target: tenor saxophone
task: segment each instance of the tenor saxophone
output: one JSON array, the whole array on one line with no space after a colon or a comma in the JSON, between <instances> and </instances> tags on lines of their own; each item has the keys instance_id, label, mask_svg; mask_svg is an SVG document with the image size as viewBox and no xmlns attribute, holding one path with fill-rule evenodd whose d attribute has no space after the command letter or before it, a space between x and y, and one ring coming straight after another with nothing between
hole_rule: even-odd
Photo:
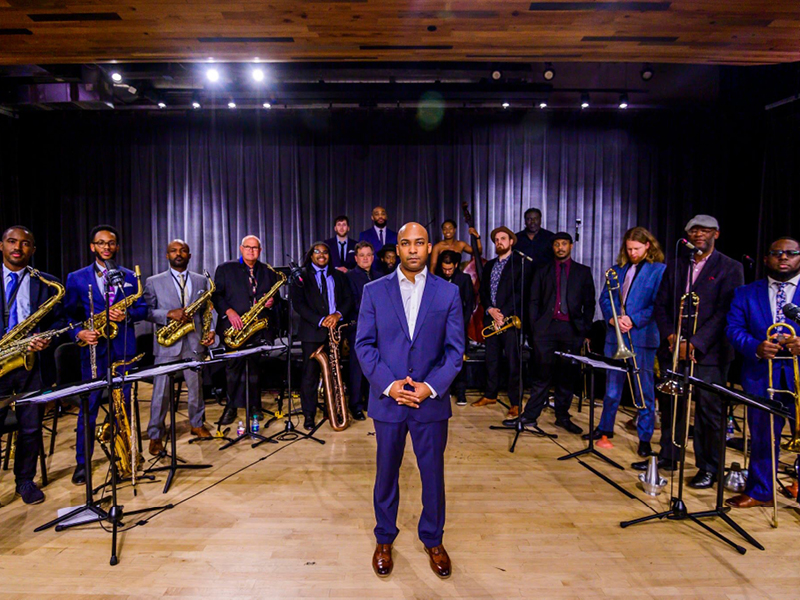
<instances>
[{"instance_id":1,"label":"tenor saxophone","mask_svg":"<svg viewBox=\"0 0 800 600\"><path fill-rule=\"evenodd\" d=\"M106 337L106 329L108 329L108 340L114 339L118 333L118 326L116 322L106 322L106 311L104 310L99 313L93 315L81 324L82 329L93 329L97 331L100 337ZM134 274L137 281L137 292L124 298L110 306L110 310L126 310L132 306L143 294L143 288L141 278L140 268L137 264L134 269ZM84 346L88 345L85 341L79 340L77 345Z\"/></svg>"},{"instance_id":2,"label":"tenor saxophone","mask_svg":"<svg viewBox=\"0 0 800 600\"><path fill-rule=\"evenodd\" d=\"M324 397L331 428L335 431L342 431L350 425L350 418L346 398L346 389L343 381L340 351L340 344L342 337L342 329L348 325L344 324L328 328L329 343L330 349L329 353L324 353L325 345L321 345L310 357L319 362L321 369Z\"/></svg>"},{"instance_id":3,"label":"tenor saxophone","mask_svg":"<svg viewBox=\"0 0 800 600\"><path fill-rule=\"evenodd\" d=\"M205 311L202 318L202 324L201 340L206 339L211 330L212 314L213 305L210 300L216 288L214 283L208 272L204 270L204 274L209 283L209 288L204 292L193 302L184 309L184 313L190 320L185 323L176 320L172 320L157 332L157 340L160 345L167 347L171 346L178 342L181 338L196 330L194 319L195 314L205 307Z\"/></svg>"},{"instance_id":4,"label":"tenor saxophone","mask_svg":"<svg viewBox=\"0 0 800 600\"><path fill-rule=\"evenodd\" d=\"M13 370L22 367L30 371L33 367L35 359L34 354L28 350L30 343L36 339L49 339L65 332L70 328L30 335L33 330L64 296L65 292L64 286L57 282L42 277L39 271L27 266L30 276L38 279L46 285L56 289L56 294L47 300L34 312L0 338L0 377Z\"/></svg>"},{"instance_id":5,"label":"tenor saxophone","mask_svg":"<svg viewBox=\"0 0 800 600\"><path fill-rule=\"evenodd\" d=\"M268 317L260 318L258 316L262 311L267 303L278 291L280 287L286 283L286 276L267 263L266 266L278 276L278 280L267 293L254 303L252 307L240 317L244 326L239 331L232 327L225 330L223 338L226 346L233 349L237 349L244 345L245 342L257 332L266 328L268 324Z\"/></svg>"}]
</instances>

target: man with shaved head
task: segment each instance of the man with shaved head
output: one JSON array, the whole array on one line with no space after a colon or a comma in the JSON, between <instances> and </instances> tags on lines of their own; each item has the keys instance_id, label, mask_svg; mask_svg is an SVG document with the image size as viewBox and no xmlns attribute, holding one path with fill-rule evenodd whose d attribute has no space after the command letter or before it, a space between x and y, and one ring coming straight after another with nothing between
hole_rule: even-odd
<instances>
[{"instance_id":1,"label":"man with shaved head","mask_svg":"<svg viewBox=\"0 0 800 600\"><path fill-rule=\"evenodd\" d=\"M377 445L377 466L374 494L376 548L372 563L377 576L388 576L393 568L392 545L398 533L396 521L399 501L398 478L407 436L410 433L422 481L422 511L419 523L418 534L426 549L432 570L441 578L451 575L450 559L442 544L445 515L444 454L447 438L448 420L451 416L450 387L461 368L465 341L461 299L456 286L428 272L426 264L431 248L426 230L421 224L411 222L403 226L398 233L397 251L401 266L392 273L364 286L354 350L370 386L368 413L374 422Z\"/></svg>"},{"instance_id":2,"label":"man with shaved head","mask_svg":"<svg viewBox=\"0 0 800 600\"><path fill-rule=\"evenodd\" d=\"M359 237L359 241L368 241L377 250L381 250L386 245L395 245L397 242L397 233L388 228L387 224L388 222L387 212L385 208L381 206L377 206L372 210L371 217L373 226L366 230L361 232Z\"/></svg>"},{"instance_id":3,"label":"man with shaved head","mask_svg":"<svg viewBox=\"0 0 800 600\"><path fill-rule=\"evenodd\" d=\"M146 280L144 296L148 306L147 319L160 328L172 322L186 323L194 322L194 329L171 346L159 345L156 334L153 344L155 363L159 364L184 359L202 359L208 346L214 344L215 334L213 329L205 335L201 335L204 313L210 313L213 308L210 301L192 316L186 314L185 310L210 288L210 278L187 270L191 255L188 244L179 238L167 244L166 253L169 269ZM167 390L168 375L154 377L148 433L150 440L149 451L152 456L164 454L165 418L168 409ZM208 438L212 435L204 425L204 405L201 387L201 375L196 371L189 369L183 371L188 390L189 416L192 434L199 438Z\"/></svg>"},{"instance_id":4,"label":"man with shaved head","mask_svg":"<svg viewBox=\"0 0 800 600\"><path fill-rule=\"evenodd\" d=\"M230 327L239 330L243 328L241 316L277 282L277 275L263 262L259 261L262 248L260 239L254 235L247 235L242 239L239 249L241 255L238 259L226 262L218 266L214 278L216 289L214 296L214 306L218 315L217 333L221 337L225 330ZM233 423L237 415L237 409L250 405L252 414L260 418L262 414L258 367L258 355L226 361L226 371L228 402L220 421L223 425ZM277 311L273 310L274 299L270 299L259 317L269 317L269 325L267 329L256 333L248 341L248 345L255 345L259 343L270 343L274 340L277 329ZM249 372L249 398L245 398L246 389L245 372ZM246 369L248 360L251 366Z\"/></svg>"}]
</instances>

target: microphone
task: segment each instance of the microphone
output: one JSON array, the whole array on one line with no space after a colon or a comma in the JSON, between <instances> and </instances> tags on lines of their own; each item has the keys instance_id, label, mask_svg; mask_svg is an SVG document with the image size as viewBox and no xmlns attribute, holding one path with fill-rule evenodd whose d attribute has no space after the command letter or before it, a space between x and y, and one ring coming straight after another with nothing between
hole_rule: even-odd
<instances>
[{"instance_id":1,"label":"microphone","mask_svg":"<svg viewBox=\"0 0 800 600\"><path fill-rule=\"evenodd\" d=\"M753 258L747 254L743 254L742 257L742 262L746 263L751 270L755 265L755 262Z\"/></svg>"},{"instance_id":2,"label":"microphone","mask_svg":"<svg viewBox=\"0 0 800 600\"><path fill-rule=\"evenodd\" d=\"M580 229L582 221L580 218L576 218L575 223L575 237L574 242L578 242L580 238Z\"/></svg>"},{"instance_id":3,"label":"microphone","mask_svg":"<svg viewBox=\"0 0 800 600\"><path fill-rule=\"evenodd\" d=\"M287 253L286 257L290 259L289 262L290 272L289 279L291 283L299 287L303 287L304 283L302 269Z\"/></svg>"},{"instance_id":4,"label":"microphone","mask_svg":"<svg viewBox=\"0 0 800 600\"><path fill-rule=\"evenodd\" d=\"M104 263L107 271L105 277L109 285L120 287L124 285L124 274L119 269L113 260L105 260Z\"/></svg>"},{"instance_id":5,"label":"microphone","mask_svg":"<svg viewBox=\"0 0 800 600\"><path fill-rule=\"evenodd\" d=\"M783 314L789 319L793 321L798 324L800 324L800 307L792 303L786 303L782 308Z\"/></svg>"},{"instance_id":6,"label":"microphone","mask_svg":"<svg viewBox=\"0 0 800 600\"><path fill-rule=\"evenodd\" d=\"M514 249L513 251L522 257L526 260L530 262L534 262L533 259L521 251Z\"/></svg>"},{"instance_id":7,"label":"microphone","mask_svg":"<svg viewBox=\"0 0 800 600\"><path fill-rule=\"evenodd\" d=\"M686 239L682 237L679 241L681 244L689 250L697 254L702 254L702 251L693 244Z\"/></svg>"}]
</instances>

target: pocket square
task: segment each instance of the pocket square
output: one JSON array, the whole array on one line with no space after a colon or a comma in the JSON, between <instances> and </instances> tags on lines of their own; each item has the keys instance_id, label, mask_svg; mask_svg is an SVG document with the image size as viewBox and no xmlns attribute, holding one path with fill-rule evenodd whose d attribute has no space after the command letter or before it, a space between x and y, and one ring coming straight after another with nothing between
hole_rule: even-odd
<instances>
[{"instance_id":1,"label":"pocket square","mask_svg":"<svg viewBox=\"0 0 800 600\"><path fill-rule=\"evenodd\" d=\"M129 288L133 287L133 284L129 282L126 282L123 287L125 288Z\"/></svg>"}]
</instances>

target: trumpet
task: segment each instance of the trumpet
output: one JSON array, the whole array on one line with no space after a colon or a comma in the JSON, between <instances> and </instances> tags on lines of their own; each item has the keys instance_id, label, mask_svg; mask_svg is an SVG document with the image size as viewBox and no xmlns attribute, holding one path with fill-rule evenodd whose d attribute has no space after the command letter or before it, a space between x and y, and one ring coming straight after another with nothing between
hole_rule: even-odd
<instances>
[{"instance_id":1,"label":"trumpet","mask_svg":"<svg viewBox=\"0 0 800 600\"><path fill-rule=\"evenodd\" d=\"M768 360L768 394L770 399L774 399L774 395L780 393L787 394L793 397L795 402L796 415L800 415L800 367L796 354L789 357L776 357ZM793 370L794 390L778 389L774 387L773 362L776 360L791 360L793 364ZM772 459L773 483L773 527L777 528L778 524L777 515L777 459L775 449L774 415L770 412L771 455ZM786 329L792 337L796 336L796 330L792 325L778 321L767 328L766 339L770 341L782 342L783 334L776 332L780 329ZM800 453L800 424L795 417L795 426L791 440L781 445L781 449L795 453Z\"/></svg>"},{"instance_id":2,"label":"trumpet","mask_svg":"<svg viewBox=\"0 0 800 600\"><path fill-rule=\"evenodd\" d=\"M613 357L615 360L631 360L631 362L636 379L639 393L640 403L637 402L630 373L627 374L627 379L629 384L634 407L639 410L644 410L646 407L644 399L643 388L639 368L637 363L630 332L627 332L628 345L626 345L619 324L619 318L615 306L613 291L617 291L619 294L620 286L617 274L612 267L605 272L606 285L611 306L617 345L617 349ZM620 313L624 316L625 310L622 304L620 295Z\"/></svg>"},{"instance_id":3,"label":"trumpet","mask_svg":"<svg viewBox=\"0 0 800 600\"><path fill-rule=\"evenodd\" d=\"M482 336L485 338L493 336L513 327L517 329L521 329L521 321L519 317L513 315L506 317L503 321L503 325L499 327L497 325L494 321L482 330Z\"/></svg>"},{"instance_id":4,"label":"trumpet","mask_svg":"<svg viewBox=\"0 0 800 600\"><path fill-rule=\"evenodd\" d=\"M698 319L699 296L693 292L687 292L681 296L673 350L672 369L673 373L677 373L680 359L680 348L683 341L681 332L684 319L691 320L691 335L696 334ZM677 411L673 409L672 422L672 434L673 444L678 448L684 448L688 443L689 421L693 389L690 385L686 399L686 412L684 426L685 433L683 443L679 444L676 440ZM673 379L667 379L655 387L661 392L676 397L684 394L684 388L680 381ZM694 362L691 357L687 356L689 367L689 377L694 375Z\"/></svg>"}]
</instances>

